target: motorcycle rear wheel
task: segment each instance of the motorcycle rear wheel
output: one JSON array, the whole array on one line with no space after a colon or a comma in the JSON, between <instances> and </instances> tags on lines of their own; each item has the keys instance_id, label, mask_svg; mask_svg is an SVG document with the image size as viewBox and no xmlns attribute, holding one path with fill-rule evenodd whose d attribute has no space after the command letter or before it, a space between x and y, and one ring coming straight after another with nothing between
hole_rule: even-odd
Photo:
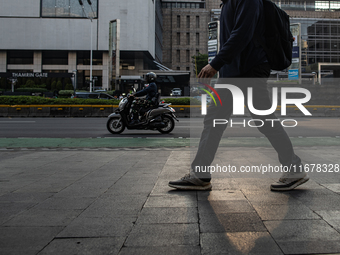
<instances>
[{"instance_id":1,"label":"motorcycle rear wheel","mask_svg":"<svg viewBox=\"0 0 340 255\"><path fill-rule=\"evenodd\" d=\"M158 131L163 134L167 134L171 132L174 128L175 127L175 123L172 117L168 115L164 115L162 118L163 120L161 121L167 123L167 126L163 128L157 128Z\"/></svg>"},{"instance_id":2,"label":"motorcycle rear wheel","mask_svg":"<svg viewBox=\"0 0 340 255\"><path fill-rule=\"evenodd\" d=\"M107 128L110 133L114 134L118 134L122 133L125 129L125 126L120 117L111 117L107 122Z\"/></svg>"}]
</instances>

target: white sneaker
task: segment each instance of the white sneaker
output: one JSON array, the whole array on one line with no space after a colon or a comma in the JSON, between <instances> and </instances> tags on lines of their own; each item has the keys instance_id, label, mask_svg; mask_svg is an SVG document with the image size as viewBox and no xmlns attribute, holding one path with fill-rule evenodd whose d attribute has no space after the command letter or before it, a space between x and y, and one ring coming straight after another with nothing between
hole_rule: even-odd
<instances>
[{"instance_id":1,"label":"white sneaker","mask_svg":"<svg viewBox=\"0 0 340 255\"><path fill-rule=\"evenodd\" d=\"M281 177L278 182L271 184L271 190L278 191L286 191L291 190L304 183L308 181L309 180L309 176L304 172L299 172L295 173L294 171L293 173L287 172L289 173L284 173Z\"/></svg>"}]
</instances>

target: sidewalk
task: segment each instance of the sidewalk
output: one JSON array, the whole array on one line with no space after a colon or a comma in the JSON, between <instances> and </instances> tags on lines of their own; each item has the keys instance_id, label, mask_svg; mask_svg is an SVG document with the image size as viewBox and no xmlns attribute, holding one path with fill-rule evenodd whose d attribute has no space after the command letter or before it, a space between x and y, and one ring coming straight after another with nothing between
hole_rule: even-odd
<instances>
[{"instance_id":1,"label":"sidewalk","mask_svg":"<svg viewBox=\"0 0 340 255\"><path fill-rule=\"evenodd\" d=\"M271 192L268 185L278 179L280 173L246 173L214 173L212 183L213 187L212 191L198 192L194 191L182 192L173 190L167 186L169 180L177 179L188 172L191 160L189 148L68 148L4 149L0 151L0 255L15 254L63 254L89 254L93 255L108 254L159 254L166 255L229 254L233 255L246 254L340 254L340 172L326 173L310 173L311 180L293 191L285 192ZM241 166L258 166L265 164L278 165L277 156L272 148L223 147L219 149L214 164L235 166L238 170ZM307 164L340 164L340 147L297 147L296 152Z\"/></svg>"}]
</instances>

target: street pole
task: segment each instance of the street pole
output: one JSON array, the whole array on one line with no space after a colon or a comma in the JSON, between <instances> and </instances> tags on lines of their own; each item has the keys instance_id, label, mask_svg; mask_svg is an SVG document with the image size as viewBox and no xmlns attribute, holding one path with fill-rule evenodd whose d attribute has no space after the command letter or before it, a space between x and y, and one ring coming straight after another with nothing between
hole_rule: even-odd
<instances>
[{"instance_id":1,"label":"street pole","mask_svg":"<svg viewBox=\"0 0 340 255\"><path fill-rule=\"evenodd\" d=\"M92 20L94 19L90 18L91 22L91 38L90 42L91 40L90 53L90 92L92 92L92 83L93 85L92 78L92 61L93 57L92 44L92 22L93 24Z\"/></svg>"},{"instance_id":2,"label":"street pole","mask_svg":"<svg viewBox=\"0 0 340 255\"><path fill-rule=\"evenodd\" d=\"M92 30L93 16L86 15L84 8L83 1L84 0L78 0L80 5L82 6L82 8L83 12L88 19L90 19L91 23L90 30L90 37L91 35L90 44L90 92L92 92L92 83L93 85L92 76L92 65L93 57L92 36ZM91 0L87 0L87 1L90 6L93 13L94 13L94 11L92 7L92 3Z\"/></svg>"},{"instance_id":3,"label":"street pole","mask_svg":"<svg viewBox=\"0 0 340 255\"><path fill-rule=\"evenodd\" d=\"M73 83L74 87L73 85L74 89L74 97L75 95L77 84L77 70L73 70L72 73L73 71L74 79L74 85Z\"/></svg>"}]
</instances>

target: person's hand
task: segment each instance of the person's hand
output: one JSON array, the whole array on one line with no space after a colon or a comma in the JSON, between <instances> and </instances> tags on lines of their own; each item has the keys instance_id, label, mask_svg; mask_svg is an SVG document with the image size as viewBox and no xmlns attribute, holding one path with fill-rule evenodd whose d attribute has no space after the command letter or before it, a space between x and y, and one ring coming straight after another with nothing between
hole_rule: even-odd
<instances>
[{"instance_id":1,"label":"person's hand","mask_svg":"<svg viewBox=\"0 0 340 255\"><path fill-rule=\"evenodd\" d=\"M217 72L217 70L216 70L209 64L204 67L203 67L198 76L198 78L212 78Z\"/></svg>"}]
</instances>

